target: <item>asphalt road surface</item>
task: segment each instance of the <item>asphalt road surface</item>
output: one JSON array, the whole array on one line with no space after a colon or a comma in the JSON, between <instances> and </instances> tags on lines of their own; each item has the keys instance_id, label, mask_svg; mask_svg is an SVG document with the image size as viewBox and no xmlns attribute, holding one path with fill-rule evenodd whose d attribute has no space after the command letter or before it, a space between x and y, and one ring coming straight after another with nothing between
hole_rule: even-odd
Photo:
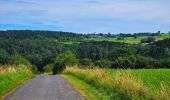
<instances>
[{"instance_id":1,"label":"asphalt road surface","mask_svg":"<svg viewBox=\"0 0 170 100\"><path fill-rule=\"evenodd\" d=\"M38 75L37 77L33 79L28 81L22 85L17 88L2 99L6 100L83 100L83 98L68 82L60 76L54 75Z\"/></svg>"}]
</instances>

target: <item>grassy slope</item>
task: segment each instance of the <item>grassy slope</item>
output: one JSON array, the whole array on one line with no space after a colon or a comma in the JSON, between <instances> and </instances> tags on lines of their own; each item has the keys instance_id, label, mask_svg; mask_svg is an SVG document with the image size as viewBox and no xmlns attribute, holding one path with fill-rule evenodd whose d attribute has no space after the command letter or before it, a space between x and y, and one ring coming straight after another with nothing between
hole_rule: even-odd
<instances>
[{"instance_id":1,"label":"grassy slope","mask_svg":"<svg viewBox=\"0 0 170 100\"><path fill-rule=\"evenodd\" d=\"M17 68L9 67L7 68L1 69L0 74L0 97L1 99L3 95L4 95L11 90L16 87L23 82L28 79L32 78L34 76L32 72L27 68L22 67L24 68Z\"/></svg>"},{"instance_id":2,"label":"grassy slope","mask_svg":"<svg viewBox=\"0 0 170 100\"><path fill-rule=\"evenodd\" d=\"M102 69L92 70L88 69L86 70L75 68L67 68L64 72L63 74L76 77L77 79L82 80L87 84L91 85L91 87L99 88L103 89L104 93L115 99L150 99L152 98L157 99L161 99L168 100L168 99L170 96L169 84L170 70L166 69L156 69L146 70L148 69L142 70L116 70L100 70ZM165 83L162 88L161 88L159 83L162 81L166 82ZM82 84L77 81L73 79L72 81L74 82L74 81L78 82L75 84ZM149 87L154 87L155 91L151 88ZM77 85L74 86L77 87ZM144 86L143 84L144 81Z\"/></svg>"}]
</instances>

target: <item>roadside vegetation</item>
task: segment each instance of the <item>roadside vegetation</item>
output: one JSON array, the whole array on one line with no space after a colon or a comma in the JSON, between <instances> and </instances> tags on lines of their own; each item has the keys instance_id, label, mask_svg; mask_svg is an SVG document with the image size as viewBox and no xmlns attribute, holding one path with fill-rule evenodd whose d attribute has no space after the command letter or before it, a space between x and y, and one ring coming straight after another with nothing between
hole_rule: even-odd
<instances>
[{"instance_id":1,"label":"roadside vegetation","mask_svg":"<svg viewBox=\"0 0 170 100\"><path fill-rule=\"evenodd\" d=\"M34 75L31 70L32 69L30 69L27 67L23 65L18 66L16 67L17 66L3 65L5 66L1 66L0 69L0 98L2 98L2 96L3 96L14 88L16 87L23 82L33 77Z\"/></svg>"},{"instance_id":2,"label":"roadside vegetation","mask_svg":"<svg viewBox=\"0 0 170 100\"><path fill-rule=\"evenodd\" d=\"M100 93L107 94L108 97L105 97L105 99L119 99L123 100L124 99L128 100L141 99L145 99L164 100L168 100L170 96L170 89L168 81L169 79L170 79L169 74L165 76L168 80L164 80L167 84L166 85L160 81L158 82L160 85L158 88L156 84L156 89L151 88L150 85L146 85L146 83L150 84L152 80L153 81L157 81L156 77L159 76L160 73L156 73L152 76L148 76L149 78L144 78L142 79L138 76L131 73L131 71L133 72L133 70L123 70L125 71L119 70L115 70L111 75L110 70L108 75L108 70L100 69L81 69L77 67L67 67L63 72L63 74L69 77L73 77L79 80L82 80L93 87L94 87L100 91ZM161 74L167 73L170 73L166 69L161 71L164 73L161 73ZM145 71L148 71L146 70L141 70L139 74L141 73L142 74L143 72L147 75ZM155 69L155 70L153 71L158 72L160 71ZM157 78L161 78L161 76ZM146 80L149 79L150 78L150 80ZM101 98L103 97L102 95Z\"/></svg>"}]
</instances>

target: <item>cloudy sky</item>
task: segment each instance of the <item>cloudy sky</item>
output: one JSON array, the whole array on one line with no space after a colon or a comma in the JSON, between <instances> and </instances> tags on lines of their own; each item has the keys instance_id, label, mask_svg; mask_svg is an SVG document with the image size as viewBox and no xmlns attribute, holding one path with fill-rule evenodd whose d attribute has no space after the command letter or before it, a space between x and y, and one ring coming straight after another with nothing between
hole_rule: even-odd
<instances>
[{"instance_id":1,"label":"cloudy sky","mask_svg":"<svg viewBox=\"0 0 170 100\"><path fill-rule=\"evenodd\" d=\"M155 32L159 30L163 32L166 32L170 30L170 0L0 0L0 30L13 29L24 29L43 30L47 30L68 31L84 33L98 32L109 33L107 32L115 33L126 32L124 33L133 32Z\"/></svg>"}]
</instances>

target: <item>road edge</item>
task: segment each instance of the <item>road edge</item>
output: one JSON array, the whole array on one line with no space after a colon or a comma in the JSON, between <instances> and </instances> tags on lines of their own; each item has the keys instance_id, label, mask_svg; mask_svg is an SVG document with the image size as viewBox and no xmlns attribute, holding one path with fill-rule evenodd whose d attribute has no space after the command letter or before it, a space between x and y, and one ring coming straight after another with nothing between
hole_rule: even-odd
<instances>
[{"instance_id":1,"label":"road edge","mask_svg":"<svg viewBox=\"0 0 170 100\"><path fill-rule=\"evenodd\" d=\"M23 82L22 82L16 86L16 87L12 89L4 95L2 97L0 100L4 100L4 98L13 92L24 84L29 81L36 77L36 75L32 77L27 79L23 80Z\"/></svg>"}]
</instances>

